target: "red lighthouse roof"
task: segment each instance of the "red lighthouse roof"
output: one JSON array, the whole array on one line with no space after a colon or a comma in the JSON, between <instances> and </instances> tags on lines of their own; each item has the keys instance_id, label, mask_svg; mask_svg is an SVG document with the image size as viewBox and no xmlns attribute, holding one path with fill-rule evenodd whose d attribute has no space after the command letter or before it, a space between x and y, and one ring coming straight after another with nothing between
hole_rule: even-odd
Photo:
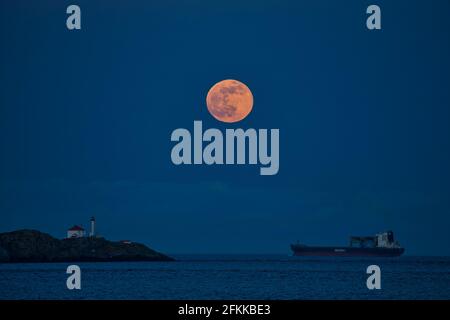
<instances>
[{"instance_id":1,"label":"red lighthouse roof","mask_svg":"<svg viewBox=\"0 0 450 320\"><path fill-rule=\"evenodd\" d=\"M77 225L74 225L74 226L67 230L70 231L84 231L84 228L81 227Z\"/></svg>"}]
</instances>

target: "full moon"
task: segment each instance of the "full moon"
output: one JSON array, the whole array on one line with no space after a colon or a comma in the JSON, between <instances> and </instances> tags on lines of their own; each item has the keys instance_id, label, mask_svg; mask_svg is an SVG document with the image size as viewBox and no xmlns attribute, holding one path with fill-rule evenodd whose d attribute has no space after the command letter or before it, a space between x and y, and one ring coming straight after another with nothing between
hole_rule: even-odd
<instances>
[{"instance_id":1,"label":"full moon","mask_svg":"<svg viewBox=\"0 0 450 320\"><path fill-rule=\"evenodd\" d=\"M229 79L231 80L224 80L217 83L209 90L206 100L208 110L213 117L220 121L230 123L241 121L243 119L251 112L253 105L253 96L250 90L246 85L239 81Z\"/></svg>"}]
</instances>

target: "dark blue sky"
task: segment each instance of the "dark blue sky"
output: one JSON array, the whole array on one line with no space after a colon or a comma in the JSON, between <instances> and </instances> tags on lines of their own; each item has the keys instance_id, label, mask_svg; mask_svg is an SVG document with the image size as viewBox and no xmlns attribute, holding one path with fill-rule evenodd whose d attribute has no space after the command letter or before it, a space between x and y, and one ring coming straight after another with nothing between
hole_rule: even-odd
<instances>
[{"instance_id":1,"label":"dark blue sky","mask_svg":"<svg viewBox=\"0 0 450 320\"><path fill-rule=\"evenodd\" d=\"M97 216L99 232L108 238L139 240L161 251L171 253L289 253L289 243L299 240L310 244L346 244L349 234L366 235L391 228L410 254L450 255L450 10L450 1L377 1L382 10L382 31L367 31L365 10L373 1L184 1L76 1L1 1L0 10L0 231L32 227L63 238L66 228L76 223L86 226L91 215ZM172 130L182 127L192 130L193 120L202 120L205 128L280 128L280 170L277 176L260 176L258 166L173 166L170 157ZM240 123L224 125L210 116L205 105L206 92L217 81L230 78L240 80L252 90L255 103L252 113ZM77 3L82 9L82 31L68 31L65 26L67 5Z\"/></svg>"}]
</instances>

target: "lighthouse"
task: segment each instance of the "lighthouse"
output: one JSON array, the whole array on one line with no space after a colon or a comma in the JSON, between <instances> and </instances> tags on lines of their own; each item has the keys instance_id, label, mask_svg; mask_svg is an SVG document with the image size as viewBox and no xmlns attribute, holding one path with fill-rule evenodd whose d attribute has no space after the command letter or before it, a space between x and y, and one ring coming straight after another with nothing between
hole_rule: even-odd
<instances>
[{"instance_id":1,"label":"lighthouse","mask_svg":"<svg viewBox=\"0 0 450 320\"><path fill-rule=\"evenodd\" d=\"M91 217L90 221L91 223L90 237L94 237L95 235L95 217Z\"/></svg>"}]
</instances>

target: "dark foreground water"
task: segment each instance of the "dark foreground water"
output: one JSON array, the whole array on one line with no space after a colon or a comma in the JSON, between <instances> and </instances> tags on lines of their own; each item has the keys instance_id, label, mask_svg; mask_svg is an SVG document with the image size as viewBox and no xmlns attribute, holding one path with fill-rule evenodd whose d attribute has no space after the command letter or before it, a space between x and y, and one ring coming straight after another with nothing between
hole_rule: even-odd
<instances>
[{"instance_id":1,"label":"dark foreground water","mask_svg":"<svg viewBox=\"0 0 450 320\"><path fill-rule=\"evenodd\" d=\"M450 299L450 257L405 257L390 259L361 259L299 258L277 255L261 256L230 256L196 255L192 256L174 256L179 261L173 262L100 263L78 263L82 270L82 290L67 290L66 285L66 273L67 263L50 264L0 264L0 299ZM381 267L381 290L368 290L366 286L366 267L375 263Z\"/></svg>"}]
</instances>

